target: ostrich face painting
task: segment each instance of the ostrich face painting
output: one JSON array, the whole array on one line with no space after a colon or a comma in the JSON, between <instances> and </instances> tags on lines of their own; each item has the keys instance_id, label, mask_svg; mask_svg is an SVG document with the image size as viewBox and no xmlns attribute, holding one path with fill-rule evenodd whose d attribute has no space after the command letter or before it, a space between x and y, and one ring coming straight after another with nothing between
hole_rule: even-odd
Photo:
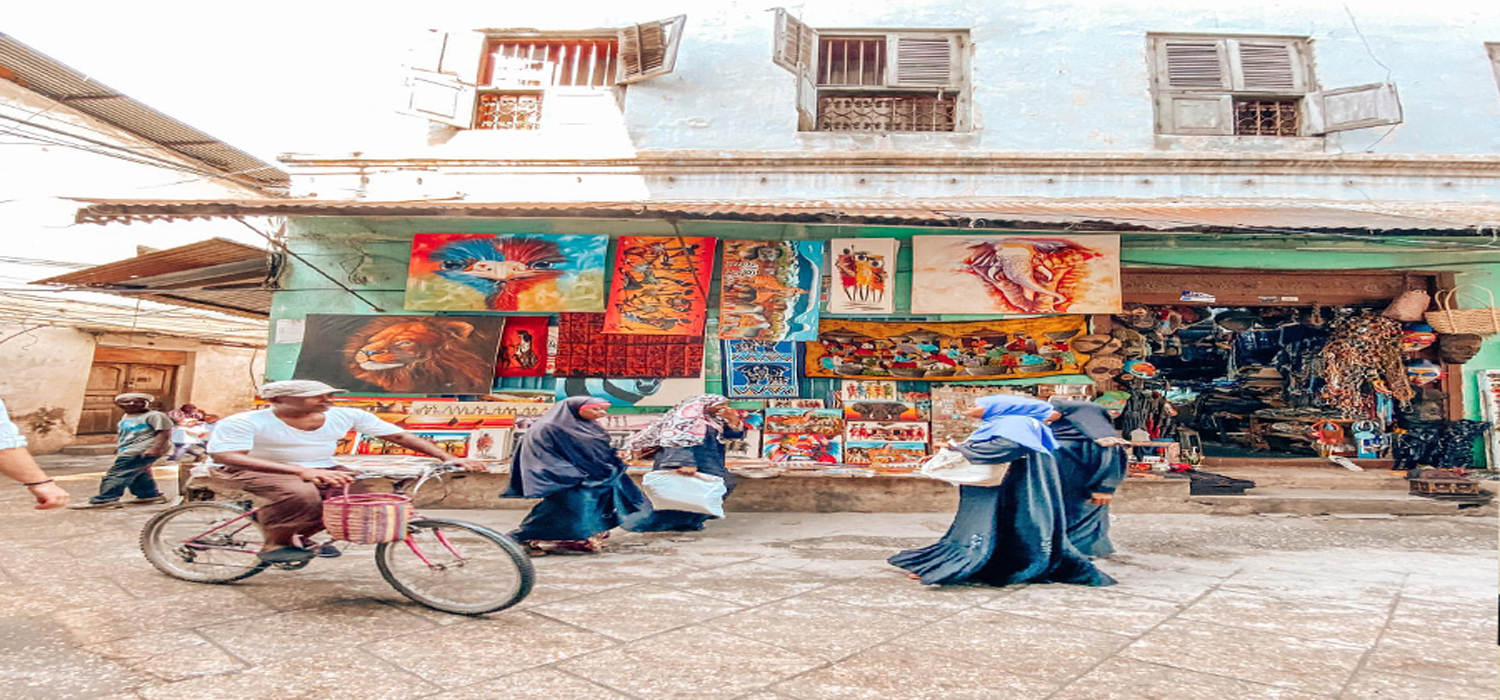
<instances>
[{"instance_id":1,"label":"ostrich face painting","mask_svg":"<svg viewBox=\"0 0 1500 700\"><path fill-rule=\"evenodd\" d=\"M920 236L913 238L912 313L1082 314L1119 312L1121 305L1118 237L1109 235L1081 236Z\"/></svg>"},{"instance_id":2,"label":"ostrich face painting","mask_svg":"<svg viewBox=\"0 0 1500 700\"><path fill-rule=\"evenodd\" d=\"M608 241L605 236L559 235L417 234L413 241L405 306L409 309L444 310L534 311L538 312L603 310L604 259Z\"/></svg>"}]
</instances>

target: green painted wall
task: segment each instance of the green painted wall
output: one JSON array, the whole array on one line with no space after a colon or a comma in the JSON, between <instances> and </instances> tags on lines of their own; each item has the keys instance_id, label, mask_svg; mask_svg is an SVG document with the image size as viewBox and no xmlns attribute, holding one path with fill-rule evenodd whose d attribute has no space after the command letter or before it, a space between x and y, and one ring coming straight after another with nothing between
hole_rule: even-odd
<instances>
[{"instance_id":1,"label":"green painted wall","mask_svg":"<svg viewBox=\"0 0 1500 700\"><path fill-rule=\"evenodd\" d=\"M619 235L680 235L741 239L826 239L863 236L907 239L920 234L956 234L962 230L932 228L729 222L684 222L676 226L664 221L304 218L290 222L288 244L294 252L362 294L389 313L401 313L410 236L416 233L571 233ZM1455 271L1460 283L1500 289L1500 248L1482 248L1483 239L1384 239L1378 243L1351 237L1266 234L1123 234L1122 259L1126 265L1204 266L1252 269L1414 269ZM310 313L374 313L371 308L294 259L273 302L273 319L299 319ZM1500 341L1491 340L1464 371L1466 414L1478 417L1476 375L1479 369L1500 367ZM267 379L289 379L300 345L272 343L268 352ZM898 260L896 294L897 316L904 318L909 305L910 246L903 246ZM965 316L919 317L925 320L961 319Z\"/></svg>"}]
</instances>

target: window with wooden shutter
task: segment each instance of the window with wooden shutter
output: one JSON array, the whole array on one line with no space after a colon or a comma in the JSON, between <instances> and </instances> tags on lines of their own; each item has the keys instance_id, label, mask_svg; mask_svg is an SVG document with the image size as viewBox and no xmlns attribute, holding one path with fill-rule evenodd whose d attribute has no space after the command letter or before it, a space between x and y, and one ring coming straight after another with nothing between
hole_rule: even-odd
<instances>
[{"instance_id":1,"label":"window with wooden shutter","mask_svg":"<svg viewBox=\"0 0 1500 700\"><path fill-rule=\"evenodd\" d=\"M1500 85L1500 43L1490 43L1485 45L1496 76L1497 85Z\"/></svg>"},{"instance_id":2,"label":"window with wooden shutter","mask_svg":"<svg viewBox=\"0 0 1500 700\"><path fill-rule=\"evenodd\" d=\"M836 35L810 28L781 9L777 11L772 61L796 75L798 128L803 131L925 132L962 131L967 129L968 83L965 65L965 32L882 31L839 31Z\"/></svg>"},{"instance_id":3,"label":"window with wooden shutter","mask_svg":"<svg viewBox=\"0 0 1500 700\"><path fill-rule=\"evenodd\" d=\"M681 15L668 19L636 25L620 30L620 56L619 83L626 84L670 73L674 70L686 15Z\"/></svg>"},{"instance_id":4,"label":"window with wooden shutter","mask_svg":"<svg viewBox=\"0 0 1500 700\"><path fill-rule=\"evenodd\" d=\"M1318 92L1312 73L1310 43L1301 37L1182 35L1154 35L1149 35L1157 133L1181 135L1312 136L1350 129L1401 123L1401 112L1393 84L1376 84Z\"/></svg>"}]
</instances>

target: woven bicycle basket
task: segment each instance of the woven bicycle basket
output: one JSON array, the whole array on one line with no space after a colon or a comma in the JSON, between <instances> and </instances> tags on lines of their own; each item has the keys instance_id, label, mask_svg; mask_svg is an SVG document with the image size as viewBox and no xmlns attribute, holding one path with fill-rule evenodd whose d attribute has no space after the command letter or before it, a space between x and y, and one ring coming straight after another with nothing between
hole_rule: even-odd
<instances>
[{"instance_id":1,"label":"woven bicycle basket","mask_svg":"<svg viewBox=\"0 0 1500 700\"><path fill-rule=\"evenodd\" d=\"M1437 333L1489 335L1500 333L1500 308L1496 307L1495 297L1491 291L1477 285L1460 285L1451 289L1439 291L1434 298L1439 310L1427 312L1424 317ZM1469 294L1474 299L1487 302L1487 307L1472 309L1458 309L1460 290L1465 287L1475 287L1484 293L1485 297Z\"/></svg>"},{"instance_id":2,"label":"woven bicycle basket","mask_svg":"<svg viewBox=\"0 0 1500 700\"><path fill-rule=\"evenodd\" d=\"M404 538L413 513L410 497L398 494L360 494L350 495L346 493L325 499L323 510L323 524L328 533L336 539L358 544L373 544L398 541Z\"/></svg>"}]
</instances>

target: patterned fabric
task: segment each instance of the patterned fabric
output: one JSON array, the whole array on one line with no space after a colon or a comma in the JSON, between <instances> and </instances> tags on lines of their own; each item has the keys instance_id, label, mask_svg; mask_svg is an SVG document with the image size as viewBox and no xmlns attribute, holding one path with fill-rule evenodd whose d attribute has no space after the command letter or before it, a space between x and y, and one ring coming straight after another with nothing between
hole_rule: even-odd
<instances>
[{"instance_id":1,"label":"patterned fabric","mask_svg":"<svg viewBox=\"0 0 1500 700\"><path fill-rule=\"evenodd\" d=\"M696 378L703 374L704 341L702 335L690 336L643 335L604 332L605 314L564 313L559 316L559 334L554 376L560 377L659 378Z\"/></svg>"},{"instance_id":2,"label":"patterned fabric","mask_svg":"<svg viewBox=\"0 0 1500 700\"><path fill-rule=\"evenodd\" d=\"M711 427L721 431L725 424L719 419L706 414L705 410L713 405L729 402L725 396L714 394L703 394L682 401L660 420L644 430L630 437L625 444L626 450L637 454L665 447L689 447L703 444Z\"/></svg>"}]
</instances>

